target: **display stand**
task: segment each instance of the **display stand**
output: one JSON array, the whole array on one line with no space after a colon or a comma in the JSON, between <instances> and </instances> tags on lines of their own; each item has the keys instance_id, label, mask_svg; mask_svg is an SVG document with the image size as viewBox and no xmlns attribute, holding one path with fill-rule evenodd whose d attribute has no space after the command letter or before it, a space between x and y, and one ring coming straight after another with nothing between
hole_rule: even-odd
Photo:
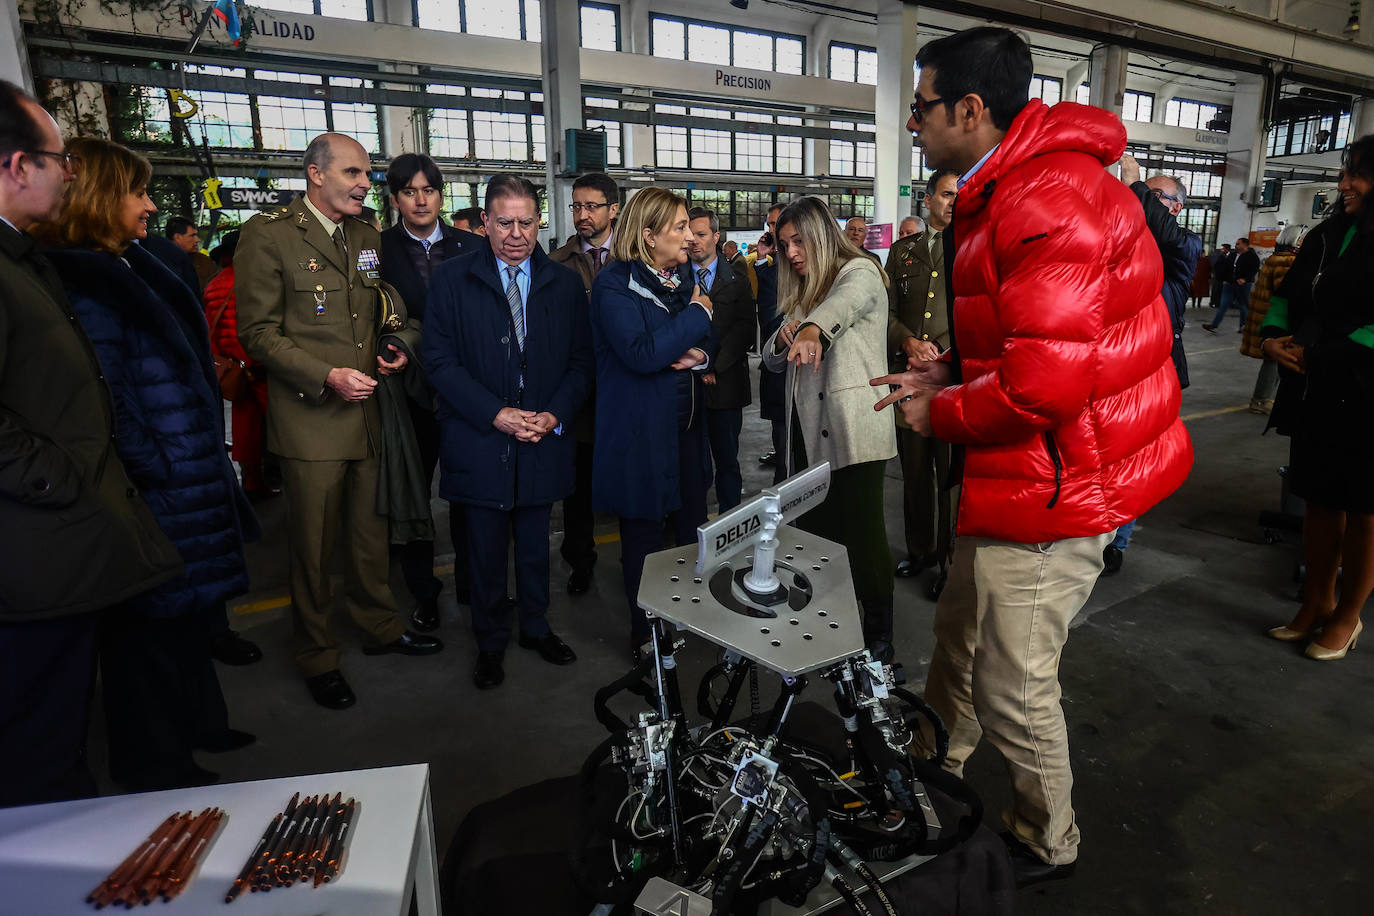
<instances>
[{"instance_id":1,"label":"display stand","mask_svg":"<svg viewBox=\"0 0 1374 916\"><path fill-rule=\"evenodd\" d=\"M36 916L82 916L96 911L83 899L171 813L219 806L228 816L187 889L169 903L156 902L148 912L179 914L223 913L227 916L377 916L409 914L413 892L420 916L438 916L437 869L427 764L301 776L142 794L99 798L0 810L0 912ZM304 884L244 895L227 906L223 898L270 820L297 791L303 797L328 792L358 799L358 806L341 872L335 880L316 889Z\"/></svg>"}]
</instances>

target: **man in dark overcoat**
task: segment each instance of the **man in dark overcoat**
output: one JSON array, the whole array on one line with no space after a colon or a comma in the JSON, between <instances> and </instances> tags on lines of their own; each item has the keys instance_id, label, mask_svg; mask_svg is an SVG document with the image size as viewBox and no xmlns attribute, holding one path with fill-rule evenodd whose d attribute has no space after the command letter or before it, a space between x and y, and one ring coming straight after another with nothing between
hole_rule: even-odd
<instances>
[{"instance_id":1,"label":"man in dark overcoat","mask_svg":"<svg viewBox=\"0 0 1374 916\"><path fill-rule=\"evenodd\" d=\"M549 600L549 527L552 505L573 489L576 445L571 424L594 382L587 299L582 281L574 271L553 262L538 246L539 213L536 189L526 178L499 175L488 184L484 217L489 245L439 267L431 283L422 353L429 380L438 393L441 440L441 497L465 505L468 523L473 627L479 653L472 678L479 689L492 689L504 681L504 651L510 637L506 578L509 546L514 539L519 642L552 664L571 664L577 656L551 629L546 617Z\"/></svg>"},{"instance_id":2,"label":"man in dark overcoat","mask_svg":"<svg viewBox=\"0 0 1374 916\"><path fill-rule=\"evenodd\" d=\"M696 207L689 212L689 256L697 284L713 303L712 325L719 342L719 348L709 370L701 375L706 393L706 418L719 512L724 513L741 502L742 478L738 454L743 411L752 401L747 352L754 339L756 306L747 276L737 272L719 251L720 232L717 215L709 209Z\"/></svg>"},{"instance_id":3,"label":"man in dark overcoat","mask_svg":"<svg viewBox=\"0 0 1374 916\"><path fill-rule=\"evenodd\" d=\"M115 451L115 410L97 357L63 292L61 280L26 231L35 222L56 220L61 213L65 185L72 175L56 123L37 101L12 84L0 83L0 340L0 628L0 807L63 800L97 794L84 755L101 611L180 575L183 563L130 480Z\"/></svg>"},{"instance_id":4,"label":"man in dark overcoat","mask_svg":"<svg viewBox=\"0 0 1374 916\"><path fill-rule=\"evenodd\" d=\"M401 294L409 316L423 323L429 283L438 264L475 250L485 242L479 235L449 226L442 220L443 180L439 168L428 155L405 153L392 160L387 169L387 183L399 218L396 224L381 232L381 276ZM417 630L431 631L439 627L438 597L442 583L434 575L434 540L417 540L392 548L399 556L402 572L415 604L409 620ZM411 397L407 402L426 481L432 480L438 462L439 434L432 395L422 403ZM450 516L450 530L455 555L454 574L455 596L460 605L470 601L466 569L467 555L466 522L461 513Z\"/></svg>"}]
</instances>

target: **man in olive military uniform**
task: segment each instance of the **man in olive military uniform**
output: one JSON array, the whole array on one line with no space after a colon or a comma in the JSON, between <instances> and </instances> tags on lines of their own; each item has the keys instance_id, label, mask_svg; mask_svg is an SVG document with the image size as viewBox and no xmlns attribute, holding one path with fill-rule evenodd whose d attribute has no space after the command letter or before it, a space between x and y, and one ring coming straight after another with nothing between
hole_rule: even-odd
<instances>
[{"instance_id":1,"label":"man in olive military uniform","mask_svg":"<svg viewBox=\"0 0 1374 916\"><path fill-rule=\"evenodd\" d=\"M246 352L267 368L269 385L268 448L281 458L287 500L295 653L315 701L332 709L350 707L357 699L339 670L339 647L329 627L331 554L336 537L346 541L346 602L351 617L371 638L363 653L431 654L443 648L439 640L406 631L389 585L388 521L376 511L381 447L376 375L404 371L407 356L393 346L386 355L377 353L381 304L378 231L362 214L370 187L368 154L350 137L332 132L315 137L305 152L306 194L283 209L251 219L243 228L235 259L239 338Z\"/></svg>"},{"instance_id":2,"label":"man in olive military uniform","mask_svg":"<svg viewBox=\"0 0 1374 916\"><path fill-rule=\"evenodd\" d=\"M885 266L891 281L889 335L889 351L894 371L905 371L908 360L931 360L950 346L942 231L950 222L957 193L957 174L941 169L928 180L925 197L929 211L925 230L898 240L891 249ZM899 414L896 421L904 484L904 523L907 557L898 563L895 575L909 578L938 563L942 571L930 593L938 597L951 544L953 529L953 494L949 488L950 444L916 433Z\"/></svg>"}]
</instances>

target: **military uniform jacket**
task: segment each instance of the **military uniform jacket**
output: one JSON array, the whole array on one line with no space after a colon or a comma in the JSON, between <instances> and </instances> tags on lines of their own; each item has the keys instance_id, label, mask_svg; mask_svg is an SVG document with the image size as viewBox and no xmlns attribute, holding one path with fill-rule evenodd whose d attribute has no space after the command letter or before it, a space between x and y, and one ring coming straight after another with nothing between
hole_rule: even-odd
<instances>
[{"instance_id":1,"label":"military uniform jacket","mask_svg":"<svg viewBox=\"0 0 1374 916\"><path fill-rule=\"evenodd\" d=\"M376 397L347 403L324 384L329 373L335 367L352 368L375 378L380 300L379 233L369 222L353 216L343 220L347 260L301 197L285 208L253 217L244 225L234 262L239 338L246 353L267 368L269 381L268 448L282 457L305 460L360 460L380 450L380 422Z\"/></svg>"},{"instance_id":2,"label":"military uniform jacket","mask_svg":"<svg viewBox=\"0 0 1374 916\"><path fill-rule=\"evenodd\" d=\"M894 243L885 267L891 281L888 341L894 369L905 369L906 357L901 347L907 337L934 342L942 351L950 346L946 285L942 278L944 270L943 243L940 233L928 229Z\"/></svg>"}]
</instances>

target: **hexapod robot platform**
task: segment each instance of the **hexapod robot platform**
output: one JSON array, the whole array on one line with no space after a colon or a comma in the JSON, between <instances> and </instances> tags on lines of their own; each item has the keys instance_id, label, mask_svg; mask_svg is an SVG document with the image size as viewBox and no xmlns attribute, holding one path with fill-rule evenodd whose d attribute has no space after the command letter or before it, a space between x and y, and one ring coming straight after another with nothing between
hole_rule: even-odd
<instances>
[{"instance_id":1,"label":"hexapod robot platform","mask_svg":"<svg viewBox=\"0 0 1374 916\"><path fill-rule=\"evenodd\" d=\"M963 785L937 769L948 743L942 726L923 701L899 686L900 676L866 650L845 547L787 525L827 497L831 468L825 463L794 476L698 529L697 550L676 547L646 559L638 601L652 623L650 650L630 673L598 692L593 706L611 735L583 768L584 786L608 759L626 777L626 795L609 799L594 830L610 858L588 883L601 901L635 905L639 913L726 914L787 905L809 914L847 903L855 913L870 913L853 888L866 883L884 913L897 913L881 879L967 838L982 816L975 796L968 816L945 828L928 798L925 783L935 780L942 790ZM831 687L844 749L838 756L823 749L816 737L787 728L799 698L812 678ZM721 647L721 660L702 677L697 694L698 723L689 723L678 684L678 634L692 633ZM747 681L756 705L760 670L780 678L780 693L770 712L736 722L733 709ZM642 695L651 707L626 724L609 709L608 701L623 690ZM922 717L935 737L936 754L931 760L908 752Z\"/></svg>"}]
</instances>

